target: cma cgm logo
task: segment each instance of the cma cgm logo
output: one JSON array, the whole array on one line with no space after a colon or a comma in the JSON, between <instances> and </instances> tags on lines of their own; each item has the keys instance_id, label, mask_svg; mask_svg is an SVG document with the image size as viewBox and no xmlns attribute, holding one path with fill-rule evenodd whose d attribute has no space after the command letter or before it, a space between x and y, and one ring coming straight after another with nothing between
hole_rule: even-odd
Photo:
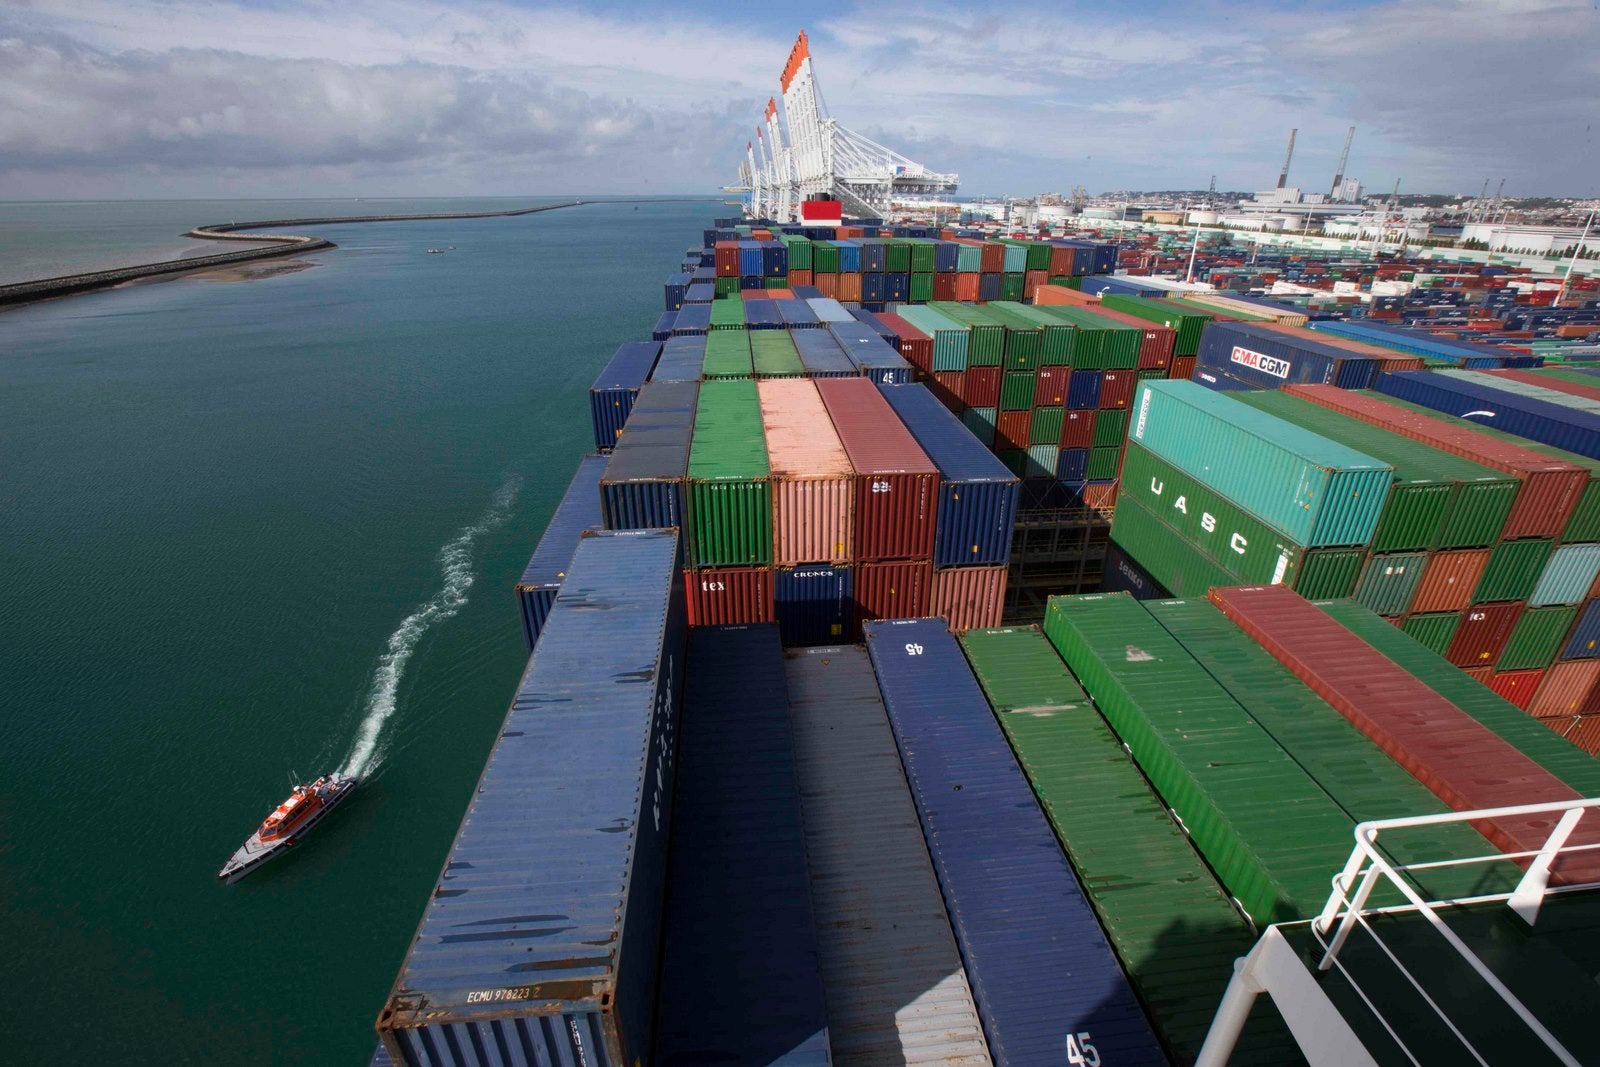
<instances>
[{"instance_id":1,"label":"cma cgm logo","mask_svg":"<svg viewBox=\"0 0 1600 1067\"><path fill-rule=\"evenodd\" d=\"M1274 357L1239 346L1233 346L1231 358L1232 362L1286 380L1291 364L1286 360Z\"/></svg>"},{"instance_id":2,"label":"cma cgm logo","mask_svg":"<svg viewBox=\"0 0 1600 1067\"><path fill-rule=\"evenodd\" d=\"M1229 546L1236 553L1242 555L1246 554L1249 542L1243 535L1236 531L1229 534ZM1203 510L1200 514L1200 526L1205 533L1216 533L1218 526L1216 516ZM1190 506L1185 495L1179 495L1171 500L1171 507L1187 516L1190 515ZM1150 482L1150 490L1153 496L1160 498L1164 495L1164 482L1152 475Z\"/></svg>"}]
</instances>

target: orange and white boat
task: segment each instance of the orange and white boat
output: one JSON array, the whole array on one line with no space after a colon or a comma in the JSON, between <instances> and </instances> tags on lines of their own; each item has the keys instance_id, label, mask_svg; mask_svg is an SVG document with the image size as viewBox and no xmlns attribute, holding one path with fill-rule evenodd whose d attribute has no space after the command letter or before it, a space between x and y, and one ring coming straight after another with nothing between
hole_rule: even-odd
<instances>
[{"instance_id":1,"label":"orange and white boat","mask_svg":"<svg viewBox=\"0 0 1600 1067\"><path fill-rule=\"evenodd\" d=\"M217 878L230 885L291 847L355 789L359 779L334 773L306 785L296 785L291 794L270 813L257 830L232 856L219 872Z\"/></svg>"}]
</instances>

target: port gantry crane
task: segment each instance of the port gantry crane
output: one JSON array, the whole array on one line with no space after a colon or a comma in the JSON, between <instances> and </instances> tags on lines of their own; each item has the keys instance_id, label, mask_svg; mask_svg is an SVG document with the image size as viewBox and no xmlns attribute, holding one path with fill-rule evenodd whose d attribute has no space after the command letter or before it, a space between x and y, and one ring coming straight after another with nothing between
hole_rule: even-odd
<instances>
[{"instance_id":1,"label":"port gantry crane","mask_svg":"<svg viewBox=\"0 0 1600 1067\"><path fill-rule=\"evenodd\" d=\"M738 182L724 190L748 196L746 212L751 218L767 218L785 222L800 221L802 201L831 198L839 201L845 214L878 217L886 215L896 198L954 192L958 186L958 174L938 173L842 125L827 115L815 75L805 32L800 31L780 79L783 103L781 121L777 100L768 98L764 128L758 125L756 142L747 145L746 161L740 167Z\"/></svg>"}]
</instances>

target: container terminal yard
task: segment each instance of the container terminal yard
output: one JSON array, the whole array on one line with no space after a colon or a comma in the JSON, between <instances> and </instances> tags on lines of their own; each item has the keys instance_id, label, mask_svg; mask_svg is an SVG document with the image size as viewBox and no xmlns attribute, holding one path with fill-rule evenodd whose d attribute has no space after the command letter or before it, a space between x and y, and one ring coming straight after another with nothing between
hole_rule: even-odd
<instances>
[{"instance_id":1,"label":"container terminal yard","mask_svg":"<svg viewBox=\"0 0 1600 1067\"><path fill-rule=\"evenodd\" d=\"M530 659L382 1014L374 1062L412 1064L1599 1064L1600 752L1600 282L1593 272L1420 252L1254 245L1199 227L936 220L894 202L949 194L958 184L827 119L803 34L740 171L745 214L716 220L665 274L660 320L619 344L589 393L594 439L514 592Z\"/></svg>"}]
</instances>

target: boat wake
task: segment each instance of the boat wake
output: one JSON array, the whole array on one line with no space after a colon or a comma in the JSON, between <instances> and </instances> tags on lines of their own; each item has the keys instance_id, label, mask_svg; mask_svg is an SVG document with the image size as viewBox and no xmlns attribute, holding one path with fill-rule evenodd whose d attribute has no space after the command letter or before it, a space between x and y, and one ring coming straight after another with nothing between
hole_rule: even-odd
<instances>
[{"instance_id":1,"label":"boat wake","mask_svg":"<svg viewBox=\"0 0 1600 1067\"><path fill-rule=\"evenodd\" d=\"M396 709L397 691L406 666L425 634L434 626L454 616L467 602L469 591L475 580L472 556L477 539L507 520L522 483L518 476L509 476L496 492L489 508L477 521L463 529L439 550L438 560L444 583L437 593L404 620L388 640L387 647L375 668L363 715L354 744L339 771L344 776L365 778L377 770L387 753L382 731Z\"/></svg>"}]
</instances>

